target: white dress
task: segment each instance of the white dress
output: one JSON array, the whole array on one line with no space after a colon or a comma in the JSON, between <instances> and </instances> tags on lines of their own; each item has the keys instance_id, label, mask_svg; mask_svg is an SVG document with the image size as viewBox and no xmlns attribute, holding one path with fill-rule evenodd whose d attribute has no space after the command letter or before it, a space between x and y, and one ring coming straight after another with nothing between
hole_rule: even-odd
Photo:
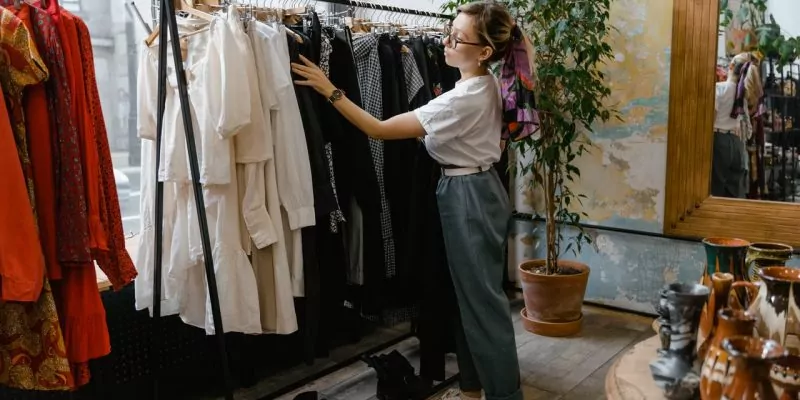
<instances>
[{"instance_id":1,"label":"white dress","mask_svg":"<svg viewBox=\"0 0 800 400\"><path fill-rule=\"evenodd\" d=\"M253 271L241 242L239 187L236 172L235 136L252 123L250 102L240 100L250 98L249 82L242 76L242 54L226 18L216 17L208 26L208 31L189 37L185 64L200 173L222 317L225 332L262 333L259 313L258 290ZM165 187L172 186L170 197L165 196L165 221L172 223L169 230L165 222L164 240L171 243L164 246L165 302L174 308L185 323L204 329L209 335L215 332L207 287L200 232L192 186L174 68L168 70L168 91L161 155L155 155L154 143L143 143L143 152L148 151L149 170L156 156L161 157L159 176ZM140 93L140 119L140 135L146 142L155 138L154 124L157 101L153 80L157 80L157 47L144 49L140 66L140 83L150 89ZM146 271L137 282L137 309L152 306L152 273L153 263L153 215L142 213L142 239L136 262L138 269ZM152 207L155 185L154 174L143 169L141 188L143 208ZM198 29L194 22L179 20L182 32Z\"/></svg>"},{"instance_id":2,"label":"white dress","mask_svg":"<svg viewBox=\"0 0 800 400\"><path fill-rule=\"evenodd\" d=\"M315 225L314 202L310 163L300 112L290 74L288 48L285 37L285 31L273 28L260 22L253 22L248 31L256 61L258 83L264 114L270 116L272 139L275 149L273 159L265 163L265 179L268 211L276 228L277 242L271 246L255 249L252 254L252 263L255 270L262 299L262 325L265 332L289 334L298 330L293 298L304 295L303 265L301 235L301 228Z\"/></svg>"}]
</instances>

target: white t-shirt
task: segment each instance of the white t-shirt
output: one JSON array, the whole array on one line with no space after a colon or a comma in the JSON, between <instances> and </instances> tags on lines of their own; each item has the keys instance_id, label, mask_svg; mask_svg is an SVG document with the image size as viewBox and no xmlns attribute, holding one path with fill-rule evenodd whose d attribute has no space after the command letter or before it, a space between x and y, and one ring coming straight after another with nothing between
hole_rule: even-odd
<instances>
[{"instance_id":1,"label":"white t-shirt","mask_svg":"<svg viewBox=\"0 0 800 400\"><path fill-rule=\"evenodd\" d=\"M715 114L714 129L717 131L735 131L738 127L738 120L730 117L735 100L737 88L737 83L729 81L717 82L715 88Z\"/></svg>"},{"instance_id":2,"label":"white t-shirt","mask_svg":"<svg viewBox=\"0 0 800 400\"><path fill-rule=\"evenodd\" d=\"M501 155L502 101L497 81L491 74L471 78L458 82L453 89L432 100L427 104L415 110L414 113L428 134L424 139L427 150L433 159L441 164L459 167L477 167L490 166L498 161Z\"/></svg>"}]
</instances>

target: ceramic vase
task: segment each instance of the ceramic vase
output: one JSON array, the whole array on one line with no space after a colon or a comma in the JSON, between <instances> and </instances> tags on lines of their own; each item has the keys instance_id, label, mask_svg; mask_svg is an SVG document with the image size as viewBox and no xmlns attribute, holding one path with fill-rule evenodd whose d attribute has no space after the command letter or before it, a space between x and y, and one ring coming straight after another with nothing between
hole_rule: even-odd
<instances>
[{"instance_id":1,"label":"ceramic vase","mask_svg":"<svg viewBox=\"0 0 800 400\"><path fill-rule=\"evenodd\" d=\"M727 400L778 400L770 379L770 369L773 363L784 357L785 351L781 345L775 341L751 336L734 336L723 340L722 347L731 361L732 365L730 380L724 387L723 398Z\"/></svg>"},{"instance_id":2,"label":"ceramic vase","mask_svg":"<svg viewBox=\"0 0 800 400\"><path fill-rule=\"evenodd\" d=\"M797 400L800 393L800 357L790 355L777 360L773 365L770 372L770 378L775 386L782 392L780 400Z\"/></svg>"},{"instance_id":3,"label":"ceramic vase","mask_svg":"<svg viewBox=\"0 0 800 400\"><path fill-rule=\"evenodd\" d=\"M736 310L729 308L724 308L718 311L717 322L713 336L709 344L701 370L700 394L702 400L721 400L725 383L730 379L729 374L731 363L726 352L722 347L722 343L726 338L738 336L753 336L756 319L753 315L743 310Z\"/></svg>"},{"instance_id":4,"label":"ceramic vase","mask_svg":"<svg viewBox=\"0 0 800 400\"><path fill-rule=\"evenodd\" d=\"M742 300L742 305L757 317L756 330L759 337L774 340L780 344L790 353L794 355L800 355L800 269L785 267L768 267L760 269L757 273L761 282L734 282L730 293L729 304L736 308L739 301L733 297L738 295L735 289L742 287L746 289L746 293Z\"/></svg>"},{"instance_id":5,"label":"ceramic vase","mask_svg":"<svg viewBox=\"0 0 800 400\"><path fill-rule=\"evenodd\" d=\"M705 359L707 350L715 336L715 331L718 324L719 311L728 307L728 303L729 293L734 280L733 274L720 272L716 272L711 275L712 286L711 287L711 294L704 309L707 315L713 316L714 318L701 318L698 333L698 358L701 360Z\"/></svg>"},{"instance_id":6,"label":"ceramic vase","mask_svg":"<svg viewBox=\"0 0 800 400\"><path fill-rule=\"evenodd\" d=\"M664 390L665 398L677 400L691 399L696 398L699 387L699 369L696 364L696 349L697 331L701 312L711 290L701 284L686 284L676 283L669 285L662 291L658 309L663 322L660 333L662 347L658 352L657 359L649 364L655 383Z\"/></svg>"},{"instance_id":7,"label":"ceramic vase","mask_svg":"<svg viewBox=\"0 0 800 400\"><path fill-rule=\"evenodd\" d=\"M759 243L752 243L748 249L746 260L746 264L749 269L749 279L752 281L758 280L757 271L762 268L767 267L784 266L787 261L792 258L793 252L793 247L778 243L773 243L761 242Z\"/></svg>"},{"instance_id":8,"label":"ceramic vase","mask_svg":"<svg viewBox=\"0 0 800 400\"><path fill-rule=\"evenodd\" d=\"M711 338L717 311L721 308L724 308L727 301L717 304L713 279L714 273L730 274L733 281L739 281L748 280L746 258L750 242L741 239L718 237L710 237L703 240L706 257L706 266L700 282L712 291L708 303L703 307L700 323L698 345L706 345Z\"/></svg>"}]
</instances>

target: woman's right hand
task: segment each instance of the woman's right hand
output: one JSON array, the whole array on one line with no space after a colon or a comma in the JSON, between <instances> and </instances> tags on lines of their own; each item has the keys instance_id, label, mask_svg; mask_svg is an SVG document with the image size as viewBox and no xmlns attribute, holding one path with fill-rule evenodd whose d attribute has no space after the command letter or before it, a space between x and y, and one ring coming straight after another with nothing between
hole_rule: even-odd
<instances>
[{"instance_id":1,"label":"woman's right hand","mask_svg":"<svg viewBox=\"0 0 800 400\"><path fill-rule=\"evenodd\" d=\"M304 64L291 63L292 71L306 79L304 80L297 80L293 82L298 85L311 87L319 93L327 98L333 95L336 88L330 81L323 71L316 65L300 54L300 59Z\"/></svg>"}]
</instances>

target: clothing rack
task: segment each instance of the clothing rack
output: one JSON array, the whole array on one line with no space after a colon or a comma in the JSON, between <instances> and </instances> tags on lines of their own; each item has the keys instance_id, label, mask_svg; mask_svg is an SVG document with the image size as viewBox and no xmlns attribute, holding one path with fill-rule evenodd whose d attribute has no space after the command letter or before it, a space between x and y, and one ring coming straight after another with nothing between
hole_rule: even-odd
<instances>
[{"instance_id":1,"label":"clothing rack","mask_svg":"<svg viewBox=\"0 0 800 400\"><path fill-rule=\"evenodd\" d=\"M199 166L184 66L181 56L180 40L168 40L171 44L183 121L191 174L193 192L195 199L201 236L205 270L211 306L220 365L226 400L233 400L233 387L220 307L219 297L204 201L202 185L199 180ZM164 190L163 182L156 179L154 217L156 224L154 231L154 262L153 299L152 312L154 333L152 338L151 355L154 377L154 399L159 399L159 365L161 349L160 333L161 304L163 244ZM154 18L159 30L159 43L167 43L168 37L179 37L176 16L176 8L174 0L152 0L151 5ZM166 103L168 54L166 45L159 45L158 68L159 75L156 138L156 155L161 154L163 125ZM434 18L450 21L455 16L425 11L351 0L320 0L326 3ZM368 355L380 351L383 345L355 357L351 360L341 362L328 369L329 373L339 370ZM457 379L457 374L433 388L438 390ZM156 175L160 168L160 157L156 156ZM410 332L398 341L411 336ZM267 396L272 397L275 393Z\"/></svg>"},{"instance_id":2,"label":"clothing rack","mask_svg":"<svg viewBox=\"0 0 800 400\"><path fill-rule=\"evenodd\" d=\"M212 248L210 242L209 231L200 176L199 165L188 93L187 83L179 40L170 40L176 76L188 155L201 238L207 284L209 293L216 339L220 358L220 366L227 400L233 400L233 388L231 382L229 365L216 280ZM155 254L153 289L153 319L154 329L151 360L153 364L154 382L154 398L159 399L160 332L159 323L161 316L161 301L163 242L164 185L158 178L163 131L167 89L167 37L175 38L179 37L174 4L172 0L160 0L160 33L158 65L158 98L156 136L156 183L154 248Z\"/></svg>"}]
</instances>

